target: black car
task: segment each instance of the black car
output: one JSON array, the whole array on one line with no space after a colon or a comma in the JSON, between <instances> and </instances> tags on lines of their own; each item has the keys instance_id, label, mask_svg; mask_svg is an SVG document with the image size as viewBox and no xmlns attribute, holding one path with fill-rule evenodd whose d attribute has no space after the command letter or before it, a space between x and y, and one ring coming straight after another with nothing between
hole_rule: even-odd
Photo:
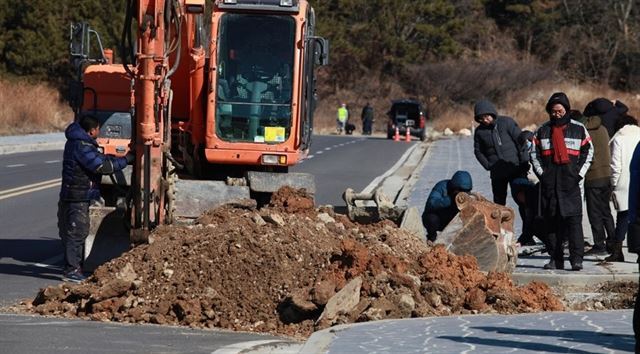
<instances>
[{"instance_id":1,"label":"black car","mask_svg":"<svg viewBox=\"0 0 640 354\"><path fill-rule=\"evenodd\" d=\"M421 103L415 100L407 99L403 99L401 100L394 100L388 113L389 119L387 126L387 138L390 139L394 138L397 126L400 136L405 137L407 129L409 129L410 135L417 137L422 141L426 140L426 121L427 117Z\"/></svg>"}]
</instances>

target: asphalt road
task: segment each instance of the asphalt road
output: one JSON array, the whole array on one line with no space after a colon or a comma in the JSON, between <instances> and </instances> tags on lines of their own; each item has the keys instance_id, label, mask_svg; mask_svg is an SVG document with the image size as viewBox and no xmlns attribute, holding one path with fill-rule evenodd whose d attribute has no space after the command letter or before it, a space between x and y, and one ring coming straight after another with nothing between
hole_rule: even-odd
<instances>
[{"instance_id":1,"label":"asphalt road","mask_svg":"<svg viewBox=\"0 0 640 354\"><path fill-rule=\"evenodd\" d=\"M44 151L4 155L0 156L0 306L12 305L21 299L32 298L40 287L59 283L62 261L62 248L57 235L56 214L61 166L61 151ZM0 320L0 352L23 353L40 352L45 353L63 353L74 352L91 353L114 352L106 348L122 352L195 352L210 353L233 343L266 339L260 335L167 328L155 326L151 330L146 326L127 326L59 320L51 321L36 317L1 315ZM347 136L315 136L308 159L291 170L315 174L316 180L316 204L344 205L340 195L348 186L358 191L364 189L371 181L391 168L411 145L373 137ZM60 340L54 342L41 340L58 336L59 331L63 331L62 336L80 336L81 339L68 342ZM190 338L199 338L196 346L173 347L190 342ZM114 343L112 336L99 336L106 330L119 339ZM157 340L164 337L174 338L170 341ZM30 336L40 340L27 341ZM81 338L92 338L90 342Z\"/></svg>"}]
</instances>

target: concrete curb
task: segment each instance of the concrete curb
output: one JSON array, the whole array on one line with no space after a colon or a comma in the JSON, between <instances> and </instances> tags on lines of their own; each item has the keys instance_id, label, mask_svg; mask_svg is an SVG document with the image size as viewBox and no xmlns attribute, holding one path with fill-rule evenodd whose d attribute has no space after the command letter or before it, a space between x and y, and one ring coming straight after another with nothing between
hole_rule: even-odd
<instances>
[{"instance_id":1,"label":"concrete curb","mask_svg":"<svg viewBox=\"0 0 640 354\"><path fill-rule=\"evenodd\" d=\"M420 178L420 174L423 170L428 158L428 156L431 150L429 148L431 144L428 140L419 145L412 154L408 160L414 165L409 164L406 168L411 168L412 170L408 179L399 192L395 201L396 205L406 206L410 195L413 191L414 186Z\"/></svg>"},{"instance_id":2,"label":"concrete curb","mask_svg":"<svg viewBox=\"0 0 640 354\"><path fill-rule=\"evenodd\" d=\"M576 274L556 274L552 273L548 274L530 273L512 273L512 279L516 284L521 285L526 284L532 281L536 281L543 282L550 286L562 286L585 287L596 284L604 283L610 281L622 281L639 282L638 274L577 274L579 272L575 272Z\"/></svg>"},{"instance_id":3,"label":"concrete curb","mask_svg":"<svg viewBox=\"0 0 640 354\"><path fill-rule=\"evenodd\" d=\"M19 145L21 144L11 145L0 145L0 155L28 152L40 151L57 150L63 150L64 148L65 142L50 142L48 143L42 143Z\"/></svg>"}]
</instances>

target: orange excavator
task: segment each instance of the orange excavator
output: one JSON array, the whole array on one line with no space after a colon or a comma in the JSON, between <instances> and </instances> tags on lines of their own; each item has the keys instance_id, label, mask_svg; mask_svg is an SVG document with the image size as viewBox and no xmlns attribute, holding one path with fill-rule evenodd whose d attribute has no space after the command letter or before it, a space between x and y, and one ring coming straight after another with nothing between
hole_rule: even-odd
<instances>
[{"instance_id":1,"label":"orange excavator","mask_svg":"<svg viewBox=\"0 0 640 354\"><path fill-rule=\"evenodd\" d=\"M103 178L101 189L104 205L91 207L90 244L96 235L122 225L133 243L147 242L150 230L159 225L171 223L180 218L194 218L206 209L234 199L252 198L264 202L272 192L286 185L314 192L314 181L311 175L288 172L289 167L301 161L307 154L311 141L315 103L315 73L317 66L328 64L328 41L315 35L315 13L306 0L217 0L207 3L203 0L127 0L125 21L119 51L120 63L115 64L112 50L103 48L98 34L85 23L71 25L71 62L75 70L70 101L77 118L86 114L94 115L102 123L98 143L105 153L122 156L130 150L135 151L136 158L131 168L123 173Z\"/></svg>"}]
</instances>

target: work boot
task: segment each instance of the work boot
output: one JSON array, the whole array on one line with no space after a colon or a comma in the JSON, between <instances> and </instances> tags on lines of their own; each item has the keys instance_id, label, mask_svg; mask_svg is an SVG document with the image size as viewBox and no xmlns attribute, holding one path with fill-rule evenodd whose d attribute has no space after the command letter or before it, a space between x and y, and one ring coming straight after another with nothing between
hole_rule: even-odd
<instances>
[{"instance_id":1,"label":"work boot","mask_svg":"<svg viewBox=\"0 0 640 354\"><path fill-rule=\"evenodd\" d=\"M525 235L523 234L518 238L517 243L518 243L522 246L533 246L537 244L531 235Z\"/></svg>"},{"instance_id":2,"label":"work boot","mask_svg":"<svg viewBox=\"0 0 640 354\"><path fill-rule=\"evenodd\" d=\"M74 269L76 270L69 271L64 273L64 275L63 280L69 282L77 283L81 283L82 281L86 280L86 275L85 277L80 269Z\"/></svg>"},{"instance_id":3,"label":"work boot","mask_svg":"<svg viewBox=\"0 0 640 354\"><path fill-rule=\"evenodd\" d=\"M571 267L573 271L579 271L583 269L583 265L581 261L576 261L571 264Z\"/></svg>"},{"instance_id":4,"label":"work boot","mask_svg":"<svg viewBox=\"0 0 640 354\"><path fill-rule=\"evenodd\" d=\"M623 262L625 261L623 252L622 251L622 242L616 242L612 244L612 251L611 255L605 258L605 261L610 262Z\"/></svg>"},{"instance_id":5,"label":"work boot","mask_svg":"<svg viewBox=\"0 0 640 354\"><path fill-rule=\"evenodd\" d=\"M607 253L611 254L612 252L613 254L614 246L614 245L616 241L609 239L608 238L605 242L605 246Z\"/></svg>"},{"instance_id":6,"label":"work boot","mask_svg":"<svg viewBox=\"0 0 640 354\"><path fill-rule=\"evenodd\" d=\"M584 253L585 256L601 256L606 255L608 254L605 248L597 247L599 246L594 246L589 250Z\"/></svg>"},{"instance_id":7,"label":"work boot","mask_svg":"<svg viewBox=\"0 0 640 354\"><path fill-rule=\"evenodd\" d=\"M564 268L564 261L560 262L556 261L552 259L542 267L545 269L548 270L563 270Z\"/></svg>"}]
</instances>

